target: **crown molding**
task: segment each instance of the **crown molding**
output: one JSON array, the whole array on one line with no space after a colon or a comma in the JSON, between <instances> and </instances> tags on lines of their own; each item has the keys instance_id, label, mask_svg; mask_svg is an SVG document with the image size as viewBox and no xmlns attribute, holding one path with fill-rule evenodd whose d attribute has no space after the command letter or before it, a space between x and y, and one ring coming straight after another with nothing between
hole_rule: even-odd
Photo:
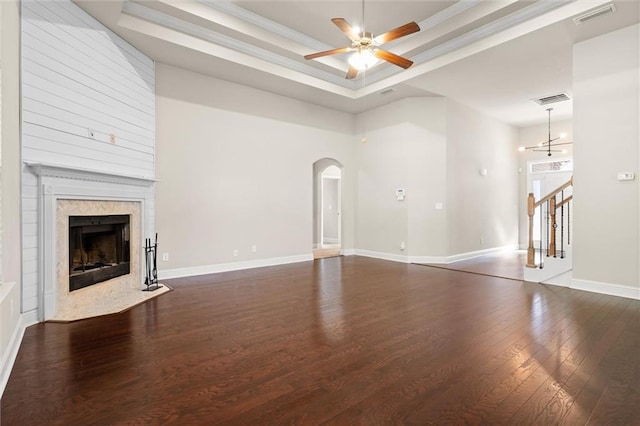
<instances>
[{"instance_id":1,"label":"crown molding","mask_svg":"<svg viewBox=\"0 0 640 426\"><path fill-rule=\"evenodd\" d=\"M414 66L407 70L401 70L391 65L371 68L366 74L366 82L361 78L350 80L327 70L220 33L129 0L125 0L122 9L123 14L159 26L148 29L147 35L163 39L168 42L256 69L352 99L357 99L398 84L455 61L558 21L593 6L593 0L541 0L508 15L412 56ZM327 50L333 48L311 37L241 7L229 0L200 0L191 8L178 4L171 5L167 0L157 0L184 12L236 31L241 31L249 26L256 30L248 35L296 55L300 45L316 50ZM423 31L432 29L477 6L485 3L481 0L462 0L420 22L421 32L411 35L399 42L395 41L395 51L402 52L403 46L414 49ZM463 18L463 24L468 25L478 18L478 13L490 13L501 8L502 4L491 9L484 9ZM144 32L140 22L121 19L120 25L134 31ZM328 66L339 69L340 60L323 58L320 62ZM162 37L158 35L162 29L175 31ZM285 46L277 45L278 39L282 43L285 39L291 42ZM505 0L504 5L512 4L514 0ZM273 38L259 36L273 33ZM204 8L209 8L213 11L208 14ZM176 33L192 37L178 37ZM598 3L603 3L607 0L594 0ZM346 73L346 64L341 71Z\"/></svg>"},{"instance_id":2,"label":"crown molding","mask_svg":"<svg viewBox=\"0 0 640 426\"><path fill-rule=\"evenodd\" d=\"M419 54L414 57L414 65L400 75L396 74L392 70L386 69L367 77L369 81L368 85L359 90L357 98L371 94L421 75L425 73L513 39L545 26L568 18L610 0L541 0L541 1L453 39Z\"/></svg>"},{"instance_id":3,"label":"crown molding","mask_svg":"<svg viewBox=\"0 0 640 426\"><path fill-rule=\"evenodd\" d=\"M356 88L355 82L347 80L342 77L314 67L298 61L235 39L208 29L203 28L166 14L131 1L126 1L123 5L122 12L126 14L149 22L205 41L270 63L297 72L352 90ZM252 66L262 69L259 65L254 66L247 61L242 65Z\"/></svg>"},{"instance_id":4,"label":"crown molding","mask_svg":"<svg viewBox=\"0 0 640 426\"><path fill-rule=\"evenodd\" d=\"M256 58L287 69L294 72L301 73L314 78L351 91L354 98L357 90L363 86L361 80L350 80L318 68L273 52L193 24L130 0L125 0L121 9L123 13L163 27L168 28L234 51L243 53L251 58ZM317 51L328 50L334 47L241 7L228 0L199 0L197 4L228 15L289 40L293 43L304 46ZM421 29L430 29L480 4L482 0L460 0L460 1L420 22ZM337 58L329 62L325 57L325 64L346 73L347 62ZM164 0L158 0L170 6L208 20L191 9L185 9L186 5L169 3ZM403 71L389 67L385 73L393 75ZM243 65L261 69L262 67L251 64L248 58ZM380 72L375 69L368 71L368 77ZM226 26L230 25L221 21L216 23ZM327 87L314 86L327 91ZM400 48L401 43L391 42ZM333 92L345 96L345 95L345 93Z\"/></svg>"},{"instance_id":5,"label":"crown molding","mask_svg":"<svg viewBox=\"0 0 640 426\"><path fill-rule=\"evenodd\" d=\"M305 34L278 23L241 7L228 0L199 0L199 3L206 5L211 8L230 15L268 31L271 33L276 34L296 42L316 51L322 51L332 49L334 47Z\"/></svg>"}]
</instances>

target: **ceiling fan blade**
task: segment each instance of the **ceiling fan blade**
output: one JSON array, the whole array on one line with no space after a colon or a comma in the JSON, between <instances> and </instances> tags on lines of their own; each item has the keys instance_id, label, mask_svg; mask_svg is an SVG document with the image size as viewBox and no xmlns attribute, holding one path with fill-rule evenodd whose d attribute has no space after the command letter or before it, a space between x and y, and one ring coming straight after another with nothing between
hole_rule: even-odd
<instances>
[{"instance_id":1,"label":"ceiling fan blade","mask_svg":"<svg viewBox=\"0 0 640 426\"><path fill-rule=\"evenodd\" d=\"M359 34L356 32L344 18L332 18L331 21L352 41L358 41L360 38Z\"/></svg>"},{"instance_id":2,"label":"ceiling fan blade","mask_svg":"<svg viewBox=\"0 0 640 426\"><path fill-rule=\"evenodd\" d=\"M382 49L377 49L372 53L378 58L384 60L393 64L401 67L405 69L409 68L414 62L410 60Z\"/></svg>"},{"instance_id":3,"label":"ceiling fan blade","mask_svg":"<svg viewBox=\"0 0 640 426\"><path fill-rule=\"evenodd\" d=\"M359 71L354 67L350 65L348 71L346 75L346 79L352 79L356 77Z\"/></svg>"},{"instance_id":4,"label":"ceiling fan blade","mask_svg":"<svg viewBox=\"0 0 640 426\"><path fill-rule=\"evenodd\" d=\"M409 22L409 23L375 37L374 42L378 44L383 44L398 38L420 31L420 28L418 24L414 22Z\"/></svg>"},{"instance_id":5,"label":"ceiling fan blade","mask_svg":"<svg viewBox=\"0 0 640 426\"><path fill-rule=\"evenodd\" d=\"M338 48L306 55L303 57L308 60L326 56L349 52L353 50L353 48L349 47L345 47L341 48Z\"/></svg>"}]
</instances>

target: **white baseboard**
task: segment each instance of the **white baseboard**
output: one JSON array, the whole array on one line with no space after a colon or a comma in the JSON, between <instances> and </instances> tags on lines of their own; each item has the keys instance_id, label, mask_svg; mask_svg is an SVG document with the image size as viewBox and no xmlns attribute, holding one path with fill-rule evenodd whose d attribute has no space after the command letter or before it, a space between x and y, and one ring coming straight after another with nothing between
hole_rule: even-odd
<instances>
[{"instance_id":1,"label":"white baseboard","mask_svg":"<svg viewBox=\"0 0 640 426\"><path fill-rule=\"evenodd\" d=\"M32 311L27 313L21 314L11 336L11 338L7 347L2 355L0 363L0 398L2 395L6 386L20 347L24 334L26 328L39 322L37 311Z\"/></svg>"},{"instance_id":2,"label":"white baseboard","mask_svg":"<svg viewBox=\"0 0 640 426\"><path fill-rule=\"evenodd\" d=\"M413 256L409 257L411 263L422 263L443 264L447 264L464 260L468 260L477 257L485 255L497 253L506 250L515 250L519 247L516 245L507 245L509 246L504 246L457 254L448 256Z\"/></svg>"},{"instance_id":3,"label":"white baseboard","mask_svg":"<svg viewBox=\"0 0 640 426\"><path fill-rule=\"evenodd\" d=\"M305 254L301 255L297 255L284 257L261 259L238 262L218 264L181 268L166 270L159 270L159 279L168 279L225 272L262 267L280 265L314 260L312 254Z\"/></svg>"},{"instance_id":4,"label":"white baseboard","mask_svg":"<svg viewBox=\"0 0 640 426\"><path fill-rule=\"evenodd\" d=\"M571 284L570 288L580 290L603 294L638 300L640 300L640 288L610 283L605 283L593 281L577 279L573 278Z\"/></svg>"},{"instance_id":5,"label":"white baseboard","mask_svg":"<svg viewBox=\"0 0 640 426\"><path fill-rule=\"evenodd\" d=\"M573 271L571 270L546 281L541 282L541 284L565 287L576 290L585 291L602 294L638 300L640 300L640 288L627 286L618 284L598 282L594 281L578 279L573 278Z\"/></svg>"},{"instance_id":6,"label":"white baseboard","mask_svg":"<svg viewBox=\"0 0 640 426\"><path fill-rule=\"evenodd\" d=\"M410 256L356 249L354 250L354 254L362 256L398 262L405 263L421 263L444 264L470 259L480 256L499 252L505 250L517 250L517 245L510 245L493 248L447 256Z\"/></svg>"},{"instance_id":7,"label":"white baseboard","mask_svg":"<svg viewBox=\"0 0 640 426\"><path fill-rule=\"evenodd\" d=\"M558 286L571 288L573 279L572 278L572 270L569 270L556 276L552 277L547 280L542 281L541 284L545 284ZM525 273L528 268L525 268Z\"/></svg>"},{"instance_id":8,"label":"white baseboard","mask_svg":"<svg viewBox=\"0 0 640 426\"><path fill-rule=\"evenodd\" d=\"M409 263L409 256L388 253L371 251L368 250L354 249L354 254L360 256L392 261L396 262L405 263Z\"/></svg>"},{"instance_id":9,"label":"white baseboard","mask_svg":"<svg viewBox=\"0 0 640 426\"><path fill-rule=\"evenodd\" d=\"M341 255L346 256L350 256L355 255L355 249L341 249L340 252Z\"/></svg>"}]
</instances>

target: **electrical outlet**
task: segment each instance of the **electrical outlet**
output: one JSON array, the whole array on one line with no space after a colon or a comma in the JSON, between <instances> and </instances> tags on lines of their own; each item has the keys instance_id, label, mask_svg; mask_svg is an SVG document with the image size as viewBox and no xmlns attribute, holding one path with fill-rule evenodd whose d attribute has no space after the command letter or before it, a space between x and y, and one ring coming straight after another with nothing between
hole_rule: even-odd
<instances>
[{"instance_id":1,"label":"electrical outlet","mask_svg":"<svg viewBox=\"0 0 640 426\"><path fill-rule=\"evenodd\" d=\"M162 260L164 261L168 261L169 259L169 253L166 252L162 254Z\"/></svg>"},{"instance_id":2,"label":"electrical outlet","mask_svg":"<svg viewBox=\"0 0 640 426\"><path fill-rule=\"evenodd\" d=\"M252 245L251 249L252 253L256 253L257 251L257 247L256 245Z\"/></svg>"},{"instance_id":3,"label":"electrical outlet","mask_svg":"<svg viewBox=\"0 0 640 426\"><path fill-rule=\"evenodd\" d=\"M236 249L237 250L233 250L233 256L236 257L239 255L239 251Z\"/></svg>"},{"instance_id":4,"label":"electrical outlet","mask_svg":"<svg viewBox=\"0 0 640 426\"><path fill-rule=\"evenodd\" d=\"M405 248L405 242L400 242L400 250L404 250Z\"/></svg>"},{"instance_id":5,"label":"electrical outlet","mask_svg":"<svg viewBox=\"0 0 640 426\"><path fill-rule=\"evenodd\" d=\"M484 237L480 237L480 245L484 245L485 240Z\"/></svg>"}]
</instances>

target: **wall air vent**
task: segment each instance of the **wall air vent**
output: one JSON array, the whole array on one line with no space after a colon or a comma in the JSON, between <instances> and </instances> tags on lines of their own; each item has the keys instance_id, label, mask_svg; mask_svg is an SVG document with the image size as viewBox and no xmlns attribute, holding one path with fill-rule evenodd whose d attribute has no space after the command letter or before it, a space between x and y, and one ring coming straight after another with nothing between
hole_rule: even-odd
<instances>
[{"instance_id":1,"label":"wall air vent","mask_svg":"<svg viewBox=\"0 0 640 426\"><path fill-rule=\"evenodd\" d=\"M381 95L386 95L396 91L397 90L393 88L389 88L384 90L378 93Z\"/></svg>"},{"instance_id":2,"label":"wall air vent","mask_svg":"<svg viewBox=\"0 0 640 426\"><path fill-rule=\"evenodd\" d=\"M604 5L590 10L585 13L580 15L573 18L574 24L578 25L599 17L612 13L616 11L615 5L613 3L609 3Z\"/></svg>"},{"instance_id":3,"label":"wall air vent","mask_svg":"<svg viewBox=\"0 0 640 426\"><path fill-rule=\"evenodd\" d=\"M532 101L542 106L554 103L570 100L569 96L565 93L559 93L561 94L556 94L543 97L535 99L532 99Z\"/></svg>"}]
</instances>

